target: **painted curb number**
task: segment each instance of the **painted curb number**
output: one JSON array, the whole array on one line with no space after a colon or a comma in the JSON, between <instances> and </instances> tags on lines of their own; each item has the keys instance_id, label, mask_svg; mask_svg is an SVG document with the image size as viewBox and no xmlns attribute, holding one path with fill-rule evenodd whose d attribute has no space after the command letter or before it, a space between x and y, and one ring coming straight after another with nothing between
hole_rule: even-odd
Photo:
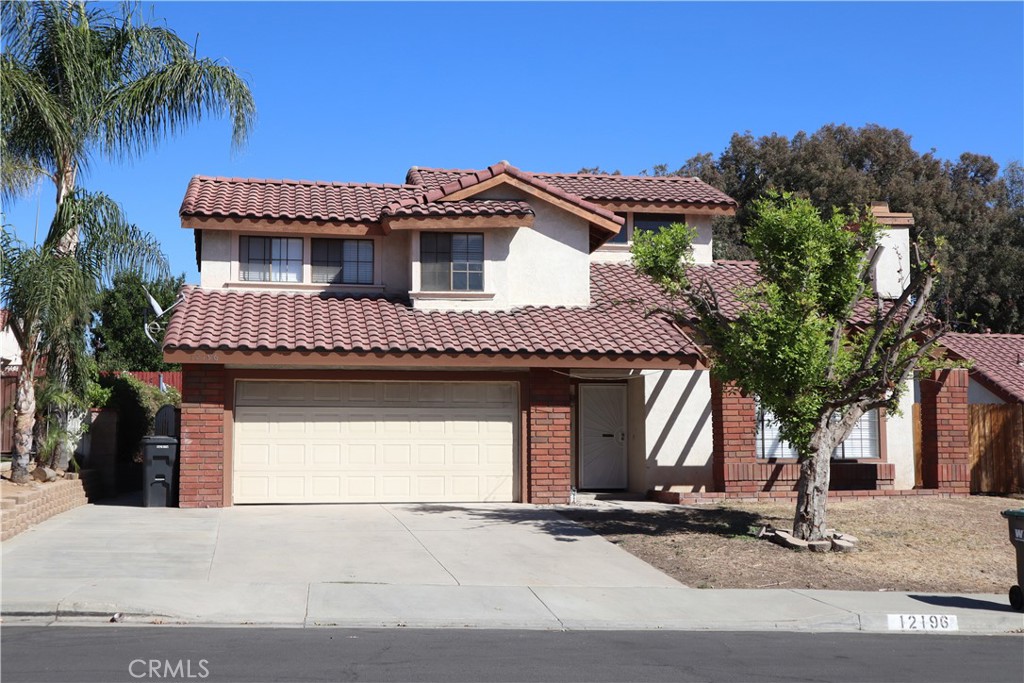
<instances>
[{"instance_id":1,"label":"painted curb number","mask_svg":"<svg viewBox=\"0 0 1024 683\"><path fill-rule=\"evenodd\" d=\"M888 614L888 629L903 631L958 631L957 615L915 614Z\"/></svg>"}]
</instances>

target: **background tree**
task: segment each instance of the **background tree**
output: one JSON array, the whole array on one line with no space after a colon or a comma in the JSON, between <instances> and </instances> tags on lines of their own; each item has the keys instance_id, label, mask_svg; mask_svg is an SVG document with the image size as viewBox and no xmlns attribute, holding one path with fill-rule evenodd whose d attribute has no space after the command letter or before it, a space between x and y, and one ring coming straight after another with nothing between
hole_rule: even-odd
<instances>
[{"instance_id":1,"label":"background tree","mask_svg":"<svg viewBox=\"0 0 1024 683\"><path fill-rule=\"evenodd\" d=\"M845 125L827 124L811 134L799 132L790 139L777 134L755 137L749 132L733 134L728 147L717 156L700 153L673 171L666 165L652 166L653 175L696 175L735 198L741 205L735 217L715 219L715 258L753 259L747 233L753 219L753 202L770 191L787 191L806 198L828 218L834 206L863 206L873 201L888 201L893 211L913 213L916 221L910 237L923 243L940 237L949 244L943 255L944 276L935 294L937 309L963 329L1024 332L1024 250L1021 234L1019 202L1015 205L1010 184L1020 181L1020 163L1010 164L1000 176L998 163L986 156L964 152L956 161L939 159L933 151L919 153L911 146L911 136L902 131L871 124L856 129Z\"/></svg>"},{"instance_id":2,"label":"background tree","mask_svg":"<svg viewBox=\"0 0 1024 683\"><path fill-rule=\"evenodd\" d=\"M757 260L761 283L740 293L740 311L722 310L716 292L705 282L689 282L686 267L691 260L693 231L683 224L637 235L632 249L637 269L655 279L677 304L670 309L680 323L696 330L698 341L711 351L713 375L755 397L778 421L782 438L797 450L800 472L793 535L808 541L824 539L831 456L866 412L881 408L896 412L915 370L947 327L925 317L936 274L935 260L918 258L917 248L912 249L908 286L894 302L875 301L875 305L865 306L879 228L869 213L834 211L824 218L809 200L787 195L771 195L751 203L747 240Z\"/></svg>"},{"instance_id":3,"label":"background tree","mask_svg":"<svg viewBox=\"0 0 1024 683\"><path fill-rule=\"evenodd\" d=\"M125 222L116 206L106 196L77 192L79 176L94 156L121 161L145 151L208 114L227 115L232 119L234 147L245 141L256 113L249 87L231 68L195 54L196 50L167 28L144 23L136 5L124 4L116 14L103 6L53 0L31 3L4 2L0 7L4 39L0 65L0 112L2 196L8 202L43 177L53 181L56 191L56 213L43 244L30 250L5 237L4 260L12 268L26 267L34 259L52 271L77 272L82 283L64 290L59 279L43 278L53 289L46 292L15 273L5 281L4 300L15 303L12 317L33 359L45 353L48 372L60 373L56 378L66 387L75 384L76 355L82 350L89 309L100 283L125 265L123 246L135 240L140 262L153 266L153 241ZM21 379L15 403L15 476L23 476L32 441L35 408L30 385L34 376L29 370ZM76 255L81 240L97 236L104 230L111 243L92 242L82 259Z\"/></svg>"},{"instance_id":4,"label":"background tree","mask_svg":"<svg viewBox=\"0 0 1024 683\"><path fill-rule=\"evenodd\" d=\"M165 309L174 303L178 292L184 283L185 275L146 282L135 273L123 272L115 276L111 285L100 294L99 301L94 313L96 322L91 329L92 340L98 366L101 371L131 370L159 372L179 368L164 362L161 346L154 344L146 337L143 327L144 321L154 316L144 291L143 287L150 292L160 305Z\"/></svg>"}]
</instances>

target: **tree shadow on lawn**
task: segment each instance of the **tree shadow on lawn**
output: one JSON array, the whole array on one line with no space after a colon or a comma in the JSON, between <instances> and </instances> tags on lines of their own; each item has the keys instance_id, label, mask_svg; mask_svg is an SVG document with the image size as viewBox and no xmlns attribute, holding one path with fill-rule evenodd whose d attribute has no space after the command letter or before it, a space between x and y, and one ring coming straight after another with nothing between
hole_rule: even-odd
<instances>
[{"instance_id":1,"label":"tree shadow on lawn","mask_svg":"<svg viewBox=\"0 0 1024 683\"><path fill-rule=\"evenodd\" d=\"M603 535L610 536L633 535L664 536L684 534L711 535L729 538L754 535L761 526L778 526L787 524L790 520L722 507L685 507L679 506L671 509L646 511L623 509L597 509L575 508L558 511L567 517Z\"/></svg>"},{"instance_id":2,"label":"tree shadow on lawn","mask_svg":"<svg viewBox=\"0 0 1024 683\"><path fill-rule=\"evenodd\" d=\"M455 512L480 522L479 528L485 528L491 523L501 523L530 525L563 541L573 541L594 533L604 536L644 535L651 536L668 536L680 534L700 534L715 535L727 538L753 535L760 526L787 524L789 520L722 507L704 508L683 507L661 510L635 510L620 508L561 507L556 510L524 507L485 507L449 505L419 505L409 508L418 513L435 514Z\"/></svg>"}]
</instances>

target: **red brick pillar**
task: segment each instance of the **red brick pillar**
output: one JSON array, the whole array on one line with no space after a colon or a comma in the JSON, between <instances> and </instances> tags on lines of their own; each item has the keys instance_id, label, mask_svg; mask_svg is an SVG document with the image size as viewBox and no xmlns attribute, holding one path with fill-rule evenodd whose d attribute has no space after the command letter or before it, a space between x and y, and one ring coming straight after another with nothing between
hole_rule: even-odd
<instances>
[{"instance_id":1,"label":"red brick pillar","mask_svg":"<svg viewBox=\"0 0 1024 683\"><path fill-rule=\"evenodd\" d=\"M571 485L571 421L572 411L571 382L568 376L545 370L531 370L529 380L528 440L527 451L528 502L536 504L560 504L569 502Z\"/></svg>"},{"instance_id":2,"label":"red brick pillar","mask_svg":"<svg viewBox=\"0 0 1024 683\"><path fill-rule=\"evenodd\" d=\"M946 490L952 493L970 494L969 440L968 371L962 367L936 371L920 381L922 433L922 479L924 487Z\"/></svg>"},{"instance_id":3,"label":"red brick pillar","mask_svg":"<svg viewBox=\"0 0 1024 683\"><path fill-rule=\"evenodd\" d=\"M758 482L755 442L756 432L756 406L753 398L742 393L732 384L727 385L712 378L713 473L716 492L732 492L736 491L755 492L761 488Z\"/></svg>"},{"instance_id":4,"label":"red brick pillar","mask_svg":"<svg viewBox=\"0 0 1024 683\"><path fill-rule=\"evenodd\" d=\"M224 466L225 452L224 429L225 389L225 371L222 365L183 365L183 381L181 415L179 466L179 503L181 507L224 507Z\"/></svg>"}]
</instances>

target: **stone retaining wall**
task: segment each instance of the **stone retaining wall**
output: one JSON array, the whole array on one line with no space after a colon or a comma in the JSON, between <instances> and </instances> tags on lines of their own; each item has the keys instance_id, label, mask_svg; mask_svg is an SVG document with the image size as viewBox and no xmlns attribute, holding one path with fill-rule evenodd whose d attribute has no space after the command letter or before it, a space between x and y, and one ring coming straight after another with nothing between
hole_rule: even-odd
<instances>
[{"instance_id":1,"label":"stone retaining wall","mask_svg":"<svg viewBox=\"0 0 1024 683\"><path fill-rule=\"evenodd\" d=\"M0 541L5 541L23 531L55 515L87 503L95 497L92 472L83 472L82 477L75 479L65 479L50 483L26 488L0 500Z\"/></svg>"}]
</instances>

